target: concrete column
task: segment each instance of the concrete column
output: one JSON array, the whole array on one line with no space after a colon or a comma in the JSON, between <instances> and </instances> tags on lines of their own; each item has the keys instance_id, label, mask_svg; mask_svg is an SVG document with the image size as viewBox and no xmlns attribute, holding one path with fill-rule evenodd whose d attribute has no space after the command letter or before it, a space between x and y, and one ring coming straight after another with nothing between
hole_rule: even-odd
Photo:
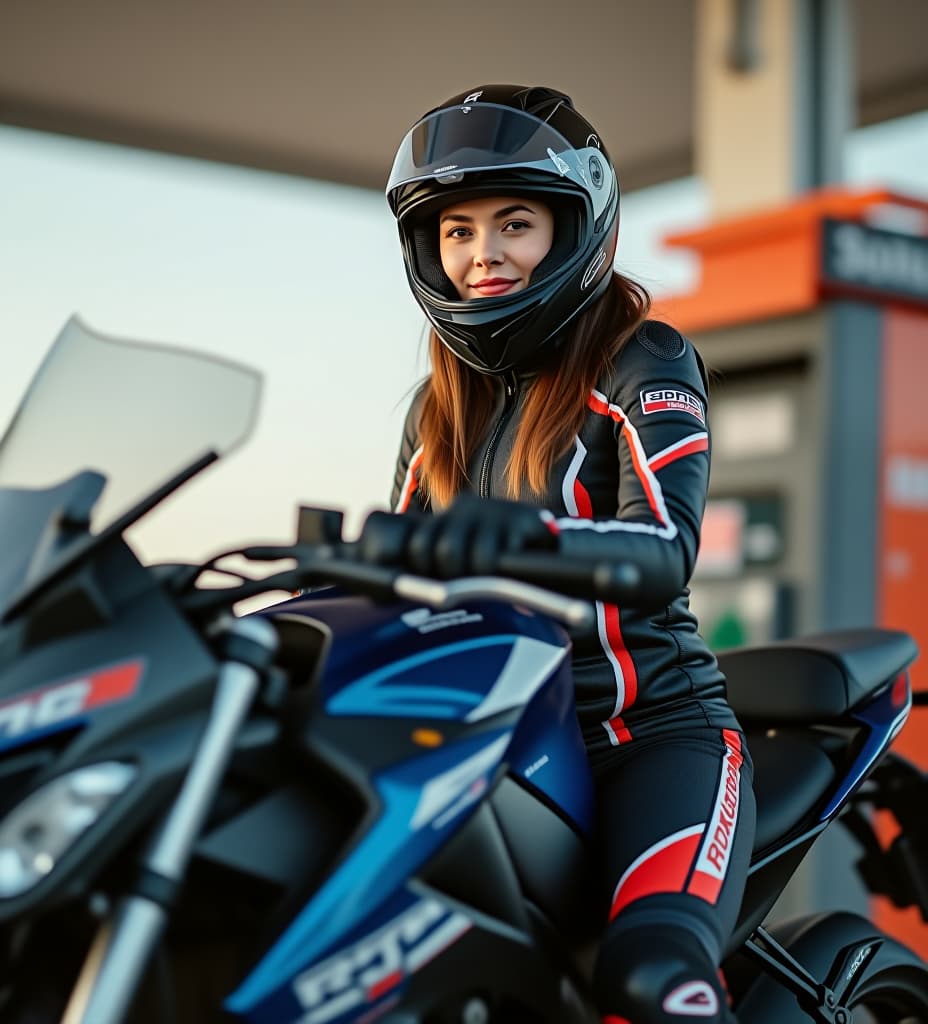
<instances>
[{"instance_id":1,"label":"concrete column","mask_svg":"<svg viewBox=\"0 0 928 1024\"><path fill-rule=\"evenodd\" d=\"M842 143L851 123L852 93L850 9L847 0L699 0L694 89L694 123L697 171L708 189L712 216L721 217L784 203L806 189L842 180Z\"/></svg>"}]
</instances>

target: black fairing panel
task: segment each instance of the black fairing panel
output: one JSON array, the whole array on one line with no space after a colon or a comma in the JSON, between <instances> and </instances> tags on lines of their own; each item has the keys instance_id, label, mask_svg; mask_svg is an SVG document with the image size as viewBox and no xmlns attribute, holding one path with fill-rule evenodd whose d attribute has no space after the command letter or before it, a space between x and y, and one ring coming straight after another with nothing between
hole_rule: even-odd
<instances>
[{"instance_id":1,"label":"black fairing panel","mask_svg":"<svg viewBox=\"0 0 928 1024\"><path fill-rule=\"evenodd\" d=\"M754 844L755 855L762 854L776 842L781 840L806 821L815 808L821 806L837 777L837 771L831 759L812 734L776 733L756 733L748 731L747 744L754 766L754 789L757 805L757 827Z\"/></svg>"},{"instance_id":2,"label":"black fairing panel","mask_svg":"<svg viewBox=\"0 0 928 1024\"><path fill-rule=\"evenodd\" d=\"M505 930L515 929L524 936L529 932L529 921L519 881L496 816L488 803L484 801L466 823L424 868L418 877L431 888L496 922Z\"/></svg>"},{"instance_id":3,"label":"black fairing panel","mask_svg":"<svg viewBox=\"0 0 928 1024\"><path fill-rule=\"evenodd\" d=\"M587 842L557 814L526 789L511 778L505 778L494 793L491 802L526 898L539 908L565 938L576 939L587 937L600 921L590 854Z\"/></svg>"},{"instance_id":4,"label":"black fairing panel","mask_svg":"<svg viewBox=\"0 0 928 1024\"><path fill-rule=\"evenodd\" d=\"M527 935L538 915L529 915L533 905L554 931L567 941L585 938L598 922L594 921L596 901L590 897L591 882L590 861L586 843L565 821L511 777L502 778L490 797L420 876L429 886L486 915Z\"/></svg>"},{"instance_id":5,"label":"black fairing panel","mask_svg":"<svg viewBox=\"0 0 928 1024\"><path fill-rule=\"evenodd\" d=\"M726 955L741 946L755 929L761 925L821 830L817 830L798 840L781 853L752 870L748 877L736 926L726 946Z\"/></svg>"},{"instance_id":6,"label":"black fairing panel","mask_svg":"<svg viewBox=\"0 0 928 1024\"><path fill-rule=\"evenodd\" d=\"M102 625L78 631L44 632L41 642L30 638L29 621L74 586L85 586L83 577L63 580L47 594L37 599L29 616L5 625L0 634L0 698L1 702L26 700L49 687L87 676L122 663L137 663L141 669L135 689L123 697L88 708L60 731L18 738L7 735L0 754L0 772L8 775L3 797L12 804L51 777L88 763L116 759L137 765L138 775L129 789L106 812L106 825L81 836L62 858L55 871L24 894L1 902L0 921L28 912L32 906L49 905L54 893L69 891L90 875L81 868L91 863L95 875L136 828L151 817L189 762L211 702L217 664L212 654L124 544L116 538L98 553L98 559L87 571L91 582L106 598Z\"/></svg>"},{"instance_id":7,"label":"black fairing panel","mask_svg":"<svg viewBox=\"0 0 928 1024\"><path fill-rule=\"evenodd\" d=\"M753 733L748 731L747 742L754 766L754 789L757 807L757 825L751 867L735 931L728 945L730 950L741 944L764 919L822 828L816 812L831 790L838 776L837 769L825 748L830 738L810 732L796 733L785 732Z\"/></svg>"}]
</instances>

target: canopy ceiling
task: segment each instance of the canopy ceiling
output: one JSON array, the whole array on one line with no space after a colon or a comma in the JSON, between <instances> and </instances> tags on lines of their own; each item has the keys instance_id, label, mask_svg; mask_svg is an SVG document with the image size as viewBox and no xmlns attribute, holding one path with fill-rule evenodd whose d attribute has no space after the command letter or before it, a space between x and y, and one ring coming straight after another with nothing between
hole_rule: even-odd
<instances>
[{"instance_id":1,"label":"canopy ceiling","mask_svg":"<svg viewBox=\"0 0 928 1024\"><path fill-rule=\"evenodd\" d=\"M695 0L515 0L497 5L375 0L157 0L8 0L0 6L0 122L204 157L372 187L382 187L397 143L416 116L448 95L490 80L552 85L570 92L610 146L626 190L692 172ZM866 123L928 107L928 59L925 46L925 0L853 0L856 17L857 121Z\"/></svg>"}]
</instances>

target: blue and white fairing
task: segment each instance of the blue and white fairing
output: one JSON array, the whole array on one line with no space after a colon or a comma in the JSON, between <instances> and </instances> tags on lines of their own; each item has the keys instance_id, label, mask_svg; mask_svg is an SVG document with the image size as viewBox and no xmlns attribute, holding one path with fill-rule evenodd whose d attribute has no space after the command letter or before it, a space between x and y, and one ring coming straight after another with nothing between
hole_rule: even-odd
<instances>
[{"instance_id":1,"label":"blue and white fairing","mask_svg":"<svg viewBox=\"0 0 928 1024\"><path fill-rule=\"evenodd\" d=\"M477 602L443 613L405 603L387 606L321 592L283 605L288 615L305 615L330 629L332 640L319 686L321 706L310 727L364 773L380 809L367 830L225 1004L242 1021L315 1024L353 1020L362 1008L396 999L411 975L470 928L467 917L418 889L413 877L465 822L504 771L560 809L581 833L590 830L593 787L575 713L568 637L559 627L535 613L496 602ZM415 746L411 733L425 726L444 739L437 747Z\"/></svg>"}]
</instances>

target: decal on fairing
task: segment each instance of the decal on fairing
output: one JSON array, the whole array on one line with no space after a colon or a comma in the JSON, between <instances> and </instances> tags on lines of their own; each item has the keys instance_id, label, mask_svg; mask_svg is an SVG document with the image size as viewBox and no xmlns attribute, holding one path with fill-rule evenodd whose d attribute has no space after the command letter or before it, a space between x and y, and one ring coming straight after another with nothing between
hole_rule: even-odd
<instances>
[{"instance_id":1,"label":"decal on fairing","mask_svg":"<svg viewBox=\"0 0 928 1024\"><path fill-rule=\"evenodd\" d=\"M143 673L144 664L141 658L95 671L69 680L32 690L0 703L0 749L12 747L32 739L37 735L51 732L76 724L88 711L127 699L136 691Z\"/></svg>"},{"instance_id":2,"label":"decal on fairing","mask_svg":"<svg viewBox=\"0 0 928 1024\"><path fill-rule=\"evenodd\" d=\"M510 656L489 692L479 705L467 714L466 721L473 722L516 707L527 702L566 658L567 649L527 637L518 637L514 643Z\"/></svg>"},{"instance_id":3,"label":"decal on fairing","mask_svg":"<svg viewBox=\"0 0 928 1024\"><path fill-rule=\"evenodd\" d=\"M408 759L375 776L372 781L382 809L361 842L350 851L226 1002L229 1012L249 1021L292 1020L286 1015L293 992L292 979L314 969L316 963L327 963L348 944L352 949L361 935L403 914L411 904L406 885L466 816L466 810L477 805L479 794L468 802L471 787L485 790L500 766L490 756L501 757L511 740L511 729L489 729ZM456 765L472 762L470 770L457 780L457 786L434 790L426 803L434 817L427 817L422 790L432 780L451 774ZM485 772L475 775L476 766Z\"/></svg>"},{"instance_id":4,"label":"decal on fairing","mask_svg":"<svg viewBox=\"0 0 928 1024\"><path fill-rule=\"evenodd\" d=\"M476 638L441 646L395 662L357 679L330 697L325 710L332 715L371 715L455 719L473 722L516 707L530 699L566 657L565 648L527 637L511 635Z\"/></svg>"},{"instance_id":5,"label":"decal on fairing","mask_svg":"<svg viewBox=\"0 0 928 1024\"><path fill-rule=\"evenodd\" d=\"M489 784L488 774L494 772L511 740L508 732L470 757L446 771L428 780L422 787L420 798L410 822L410 828L417 830L430 821L437 829L442 827L482 796Z\"/></svg>"},{"instance_id":6,"label":"decal on fairing","mask_svg":"<svg viewBox=\"0 0 928 1024\"><path fill-rule=\"evenodd\" d=\"M462 913L451 910L432 898L421 898L382 927L299 975L294 982L294 992L305 1013L300 1024L332 1024L361 1007L367 1007L389 996L413 974L463 935L472 925Z\"/></svg>"},{"instance_id":7,"label":"decal on fairing","mask_svg":"<svg viewBox=\"0 0 928 1024\"><path fill-rule=\"evenodd\" d=\"M409 627L424 635L443 629L453 628L469 624L483 622L483 615L479 613L472 613L463 608L455 609L445 612L434 612L430 609L425 607L414 609L401 615L401 621Z\"/></svg>"}]
</instances>

